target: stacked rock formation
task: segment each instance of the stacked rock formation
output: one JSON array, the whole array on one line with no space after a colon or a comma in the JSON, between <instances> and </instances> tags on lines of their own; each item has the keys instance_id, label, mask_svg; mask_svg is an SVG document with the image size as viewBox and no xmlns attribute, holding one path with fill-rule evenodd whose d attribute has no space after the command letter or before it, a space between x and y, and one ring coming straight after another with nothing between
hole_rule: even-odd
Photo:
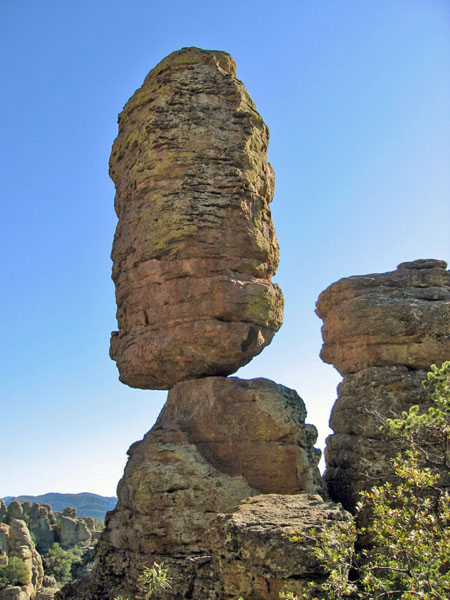
<instances>
[{"instance_id":1,"label":"stacked rock formation","mask_svg":"<svg viewBox=\"0 0 450 600\"><path fill-rule=\"evenodd\" d=\"M89 517L77 517L77 512L75 508L71 507L66 508L62 513L54 513L50 505L37 503L13 501L6 507L4 502L0 500L0 523L8 524L15 519L23 520L35 538L36 548L40 554L46 553L55 542L59 543L63 549L69 549L76 545L83 547L93 546L99 536L100 532L94 519Z\"/></svg>"},{"instance_id":2,"label":"stacked rock formation","mask_svg":"<svg viewBox=\"0 0 450 600\"><path fill-rule=\"evenodd\" d=\"M327 440L325 477L331 497L350 509L354 508L360 490L367 489L392 478L391 461L398 448L381 434L380 427L386 419L398 416L412 405L427 406L430 398L421 385L431 364L439 364L450 358L450 274L444 261L430 259L403 263L393 272L346 278L334 283L319 296L316 313L325 321L322 330L324 343L321 353L322 360L333 364L345 378L338 388L338 399L331 413L330 426L334 432Z\"/></svg>"},{"instance_id":3,"label":"stacked rock formation","mask_svg":"<svg viewBox=\"0 0 450 600\"><path fill-rule=\"evenodd\" d=\"M144 566L163 562L172 580L172 589L165 592L165 598L235 599L241 584L254 600L275 600L284 585L298 591L310 578L323 578L323 571L307 544L292 545L281 535L292 529L291 516L311 527L323 518L346 518L342 512L316 495L323 487L317 465L321 453L313 448L318 433L312 425L305 425L306 407L296 392L266 379L245 380L227 377L258 354L271 340L282 321L282 293L270 280L278 264L278 246L269 210L274 188L273 170L267 160L268 130L242 83L236 77L234 60L226 53L188 48L170 55L149 73L140 89L129 100L119 118L119 133L112 150L110 171L116 185L116 210L119 218L112 253L119 331L112 334L111 355L117 363L122 381L133 387L170 390L168 400L152 430L129 450L130 457L118 489L118 506L110 513L96 551L96 565L88 581L64 591L64 598L110 600L119 595L136 597L136 582ZM271 562L263 569L254 548L263 540ZM263 515L255 532L254 522L256 514ZM247 548L238 558L237 544ZM244 583L246 568L251 579Z\"/></svg>"},{"instance_id":4,"label":"stacked rock formation","mask_svg":"<svg viewBox=\"0 0 450 600\"><path fill-rule=\"evenodd\" d=\"M25 580L19 585L8 586L0 590L0 600L28 600L35 597L43 582L43 570L42 561L40 556L36 549L25 521L16 518L12 518L9 524L4 523L0 523L0 564L7 564L12 557L18 557L23 561L27 573L26 582Z\"/></svg>"}]
</instances>

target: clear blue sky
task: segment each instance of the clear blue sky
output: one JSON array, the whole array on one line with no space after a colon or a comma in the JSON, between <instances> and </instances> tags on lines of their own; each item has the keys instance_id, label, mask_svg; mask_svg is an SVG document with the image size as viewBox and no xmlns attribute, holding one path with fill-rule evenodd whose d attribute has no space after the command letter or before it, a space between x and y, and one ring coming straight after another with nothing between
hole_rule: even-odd
<instances>
[{"instance_id":1,"label":"clear blue sky","mask_svg":"<svg viewBox=\"0 0 450 600\"><path fill-rule=\"evenodd\" d=\"M119 383L115 365L108 357L110 331L116 328L114 292L109 255L116 221L113 209L114 188L106 173L110 148L117 132L117 114L151 68L167 54L184 46L226 50L236 59L239 73L271 131L269 154L277 175L273 215L281 247L281 264L276 278L286 297L285 323L270 346L237 374L245 378L264 376L296 389L306 402L309 418L320 430L322 446L339 374L319 360L321 321L313 314L316 297L329 284L345 276L392 270L402 261L431 257L449 260L450 136L450 3L446 0L209 0L0 0L1 144L0 168L2 287L0 298L1 332L0 495L89 491L112 496L124 466L126 449L152 426L166 395L162 392L133 390Z\"/></svg>"}]
</instances>

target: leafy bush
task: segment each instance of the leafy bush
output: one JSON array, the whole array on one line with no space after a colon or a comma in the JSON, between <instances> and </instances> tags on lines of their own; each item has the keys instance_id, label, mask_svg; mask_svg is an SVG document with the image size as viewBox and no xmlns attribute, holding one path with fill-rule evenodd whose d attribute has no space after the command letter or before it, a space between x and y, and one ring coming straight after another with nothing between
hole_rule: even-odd
<instances>
[{"instance_id":1,"label":"leafy bush","mask_svg":"<svg viewBox=\"0 0 450 600\"><path fill-rule=\"evenodd\" d=\"M76 546L69 550L64 550L58 543L54 543L47 553L48 554L43 555L44 574L54 576L58 583L62 585L71 582L74 578L74 574L78 568L83 564L82 551Z\"/></svg>"},{"instance_id":2,"label":"leafy bush","mask_svg":"<svg viewBox=\"0 0 450 600\"><path fill-rule=\"evenodd\" d=\"M144 567L143 571L139 576L137 582L137 586L142 595L138 597L144 600L149 600L156 591L160 591L168 589L171 589L170 579L166 569L164 569L163 564L159 564L154 562L152 567ZM129 600L118 595L114 600Z\"/></svg>"}]
</instances>

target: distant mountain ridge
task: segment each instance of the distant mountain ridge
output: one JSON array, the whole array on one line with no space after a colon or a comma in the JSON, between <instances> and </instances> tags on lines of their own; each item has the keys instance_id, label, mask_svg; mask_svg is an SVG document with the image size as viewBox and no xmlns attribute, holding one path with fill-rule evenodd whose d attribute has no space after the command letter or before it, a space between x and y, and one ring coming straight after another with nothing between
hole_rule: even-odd
<instances>
[{"instance_id":1,"label":"distant mountain ridge","mask_svg":"<svg viewBox=\"0 0 450 600\"><path fill-rule=\"evenodd\" d=\"M33 503L49 504L54 512L61 512L67 507L73 507L77 509L78 516L83 517L93 517L104 520L106 512L114 508L117 501L117 497L107 497L87 492L74 494L54 493L50 493L34 496L30 495L12 496L3 497L3 499L7 505L13 500L17 500L21 502L29 501Z\"/></svg>"}]
</instances>

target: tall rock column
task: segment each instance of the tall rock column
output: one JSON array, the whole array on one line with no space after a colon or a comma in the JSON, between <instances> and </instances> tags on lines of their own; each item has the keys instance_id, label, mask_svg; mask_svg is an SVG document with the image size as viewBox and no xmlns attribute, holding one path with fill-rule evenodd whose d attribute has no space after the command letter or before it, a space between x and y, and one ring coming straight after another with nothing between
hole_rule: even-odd
<instances>
[{"instance_id":1,"label":"tall rock column","mask_svg":"<svg viewBox=\"0 0 450 600\"><path fill-rule=\"evenodd\" d=\"M387 418L398 416L412 405L426 406L430 399L421 385L431 364L439 364L450 358L450 274L444 261L430 259L403 263L393 272L345 278L331 285L319 296L316 313L324 322L322 333L324 342L321 354L323 361L333 364L344 377L338 388L338 398L331 412L330 425L334 432L327 440L325 478L331 497L348 508L353 508L358 499L359 491L383 482L392 476L390 462L398 448L381 436L380 427Z\"/></svg>"},{"instance_id":2,"label":"tall rock column","mask_svg":"<svg viewBox=\"0 0 450 600\"><path fill-rule=\"evenodd\" d=\"M168 389L183 379L213 375L229 375L248 362L268 344L282 323L283 303L281 290L270 281L278 265L279 250L269 208L274 190L274 171L267 161L268 130L243 84L237 79L235 64L231 56L223 52L186 48L168 56L147 75L143 84L128 101L119 117L119 132L111 153L110 174L116 186L115 207L118 219L112 254L119 331L112 334L110 352L119 369L121 381L133 387L152 389Z\"/></svg>"}]
</instances>

